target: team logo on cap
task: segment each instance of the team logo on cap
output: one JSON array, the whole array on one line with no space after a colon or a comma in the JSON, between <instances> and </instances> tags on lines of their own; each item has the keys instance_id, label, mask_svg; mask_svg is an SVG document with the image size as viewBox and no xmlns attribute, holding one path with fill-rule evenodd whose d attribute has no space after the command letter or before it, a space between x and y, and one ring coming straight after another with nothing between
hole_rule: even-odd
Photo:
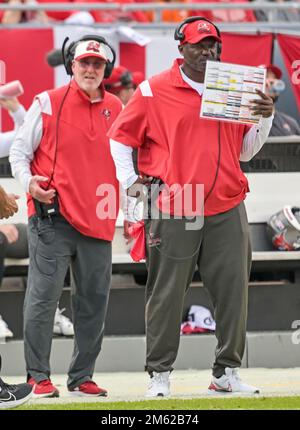
<instances>
[{"instance_id":1,"label":"team logo on cap","mask_svg":"<svg viewBox=\"0 0 300 430\"><path fill-rule=\"evenodd\" d=\"M209 25L209 23L205 22L201 22L198 24L197 31L200 33L211 33L211 29Z\"/></svg>"},{"instance_id":2,"label":"team logo on cap","mask_svg":"<svg viewBox=\"0 0 300 430\"><path fill-rule=\"evenodd\" d=\"M100 53L100 43L95 41L90 41L92 42L89 42L87 46L86 51L92 51L98 53Z\"/></svg>"}]
</instances>

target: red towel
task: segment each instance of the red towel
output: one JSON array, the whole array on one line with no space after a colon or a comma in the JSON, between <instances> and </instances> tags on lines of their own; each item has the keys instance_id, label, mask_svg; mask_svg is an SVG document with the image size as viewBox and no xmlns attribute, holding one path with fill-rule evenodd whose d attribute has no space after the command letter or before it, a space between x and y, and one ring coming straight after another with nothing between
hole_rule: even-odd
<instances>
[{"instance_id":1,"label":"red towel","mask_svg":"<svg viewBox=\"0 0 300 430\"><path fill-rule=\"evenodd\" d=\"M130 236L134 239L134 242L132 247L130 253L131 256L134 261L138 262L141 260L145 259L146 255L145 240L145 232L144 221L140 221L130 225L128 228L128 232Z\"/></svg>"}]
</instances>

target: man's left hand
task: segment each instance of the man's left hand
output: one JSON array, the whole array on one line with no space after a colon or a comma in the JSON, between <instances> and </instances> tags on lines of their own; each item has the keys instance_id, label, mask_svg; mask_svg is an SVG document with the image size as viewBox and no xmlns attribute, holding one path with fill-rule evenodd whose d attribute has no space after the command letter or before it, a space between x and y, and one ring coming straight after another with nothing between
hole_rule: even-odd
<instances>
[{"instance_id":1,"label":"man's left hand","mask_svg":"<svg viewBox=\"0 0 300 430\"><path fill-rule=\"evenodd\" d=\"M265 118L269 117L273 114L274 108L274 104L272 98L268 96L260 90L256 89L256 93L261 97L259 98L250 100L252 114L257 115L261 115Z\"/></svg>"}]
</instances>

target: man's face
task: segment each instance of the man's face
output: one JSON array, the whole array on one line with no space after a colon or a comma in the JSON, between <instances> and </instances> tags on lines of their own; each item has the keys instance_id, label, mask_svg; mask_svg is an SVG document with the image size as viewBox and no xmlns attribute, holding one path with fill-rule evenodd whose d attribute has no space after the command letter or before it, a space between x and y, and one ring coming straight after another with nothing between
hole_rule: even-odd
<instances>
[{"instance_id":1,"label":"man's face","mask_svg":"<svg viewBox=\"0 0 300 430\"><path fill-rule=\"evenodd\" d=\"M72 69L75 81L76 81L80 88L88 94L93 95L98 89L103 79L106 65L106 61L96 57L90 56L92 57L86 57L82 59L78 60L74 60L72 64Z\"/></svg>"},{"instance_id":2,"label":"man's face","mask_svg":"<svg viewBox=\"0 0 300 430\"><path fill-rule=\"evenodd\" d=\"M200 72L204 72L206 67L206 62L210 60L213 61L218 59L217 50L217 41L212 37L208 37L197 43L193 44L187 43L183 45L179 45L179 52L184 56L184 61L189 67L195 71Z\"/></svg>"}]
</instances>

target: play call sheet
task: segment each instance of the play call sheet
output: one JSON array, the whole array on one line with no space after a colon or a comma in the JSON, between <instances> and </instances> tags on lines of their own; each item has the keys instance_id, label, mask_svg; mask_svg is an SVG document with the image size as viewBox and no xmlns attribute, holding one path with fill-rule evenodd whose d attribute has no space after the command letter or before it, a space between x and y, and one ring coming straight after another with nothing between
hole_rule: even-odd
<instances>
[{"instance_id":1,"label":"play call sheet","mask_svg":"<svg viewBox=\"0 0 300 430\"><path fill-rule=\"evenodd\" d=\"M258 67L246 66L220 62L208 61L206 69L200 117L211 119L218 119L233 122L255 124L259 122L260 116L256 116L252 114L249 108L249 100L260 97L254 90L258 89L264 92L265 88L266 69Z\"/></svg>"}]
</instances>

